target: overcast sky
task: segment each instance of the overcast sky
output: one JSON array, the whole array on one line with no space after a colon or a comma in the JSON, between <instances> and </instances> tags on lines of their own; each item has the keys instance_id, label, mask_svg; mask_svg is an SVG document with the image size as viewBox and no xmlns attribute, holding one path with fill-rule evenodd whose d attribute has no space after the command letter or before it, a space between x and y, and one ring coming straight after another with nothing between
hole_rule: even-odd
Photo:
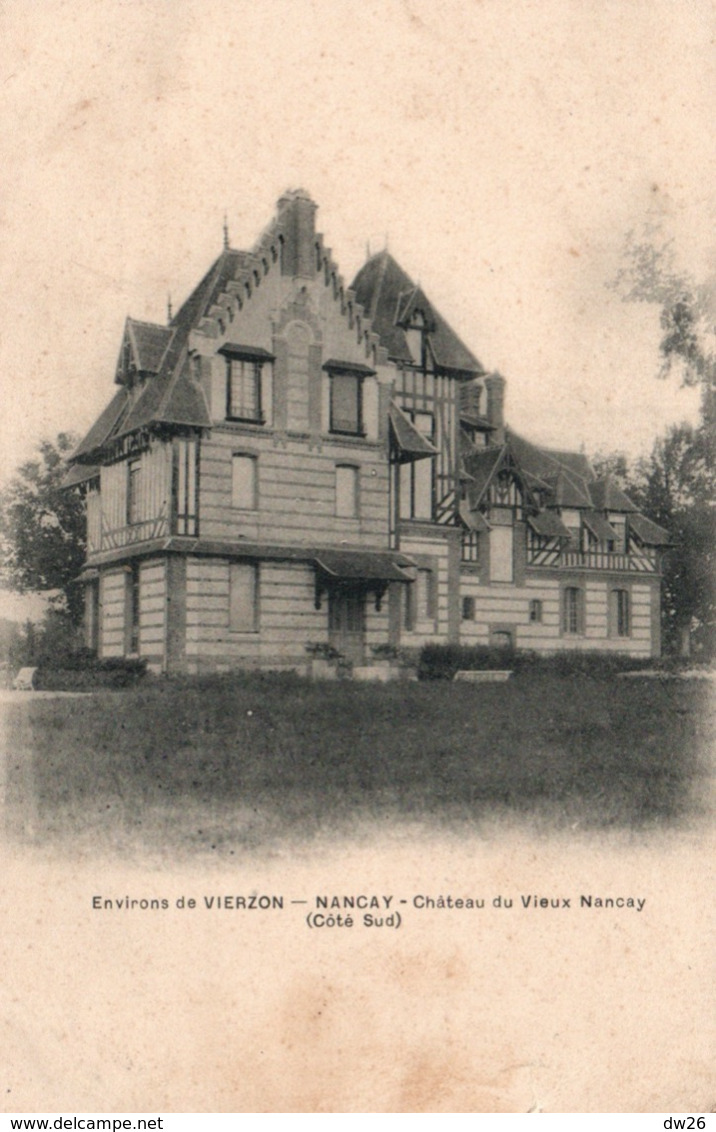
<instances>
[{"instance_id":1,"label":"overcast sky","mask_svg":"<svg viewBox=\"0 0 716 1132\"><path fill-rule=\"evenodd\" d=\"M606 285L618 270L626 233L654 221L674 244L684 268L701 279L714 272L716 69L712 45L716 11L711 0L459 0L228 0L130 0L6 0L0 6L0 219L0 378L5 392L0 477L5 477L40 437L64 430L85 431L109 398L125 315L164 322L167 290L177 306L221 250L223 211L227 210L233 247L251 247L286 187L305 187L319 204L318 222L348 282L370 249L388 246L481 360L508 378L507 417L514 428L547 445L644 452L668 423L695 414L695 395L658 380L658 308L623 303Z\"/></svg>"}]
</instances>

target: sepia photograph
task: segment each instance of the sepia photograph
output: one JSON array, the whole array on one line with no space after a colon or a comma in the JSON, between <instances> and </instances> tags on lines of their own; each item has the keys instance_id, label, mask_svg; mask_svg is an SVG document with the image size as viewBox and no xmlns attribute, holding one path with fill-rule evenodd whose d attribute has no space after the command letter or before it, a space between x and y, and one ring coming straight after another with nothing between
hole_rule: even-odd
<instances>
[{"instance_id":1,"label":"sepia photograph","mask_svg":"<svg viewBox=\"0 0 716 1132\"><path fill-rule=\"evenodd\" d=\"M0 457L0 677L5 1113L710 1113L716 1104L713 961L716 339L714 3L499 0L264 0L2 1L0 378L5 409Z\"/></svg>"}]
</instances>

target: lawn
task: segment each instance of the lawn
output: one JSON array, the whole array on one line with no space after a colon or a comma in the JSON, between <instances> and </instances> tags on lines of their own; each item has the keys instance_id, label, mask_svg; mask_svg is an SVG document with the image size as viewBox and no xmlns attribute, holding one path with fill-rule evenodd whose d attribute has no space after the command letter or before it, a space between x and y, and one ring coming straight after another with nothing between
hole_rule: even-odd
<instances>
[{"instance_id":1,"label":"lawn","mask_svg":"<svg viewBox=\"0 0 716 1132\"><path fill-rule=\"evenodd\" d=\"M409 820L453 827L507 814L563 826L631 828L674 825L696 815L707 792L710 689L704 681L601 678L524 673L506 684L476 685L427 682L378 686L345 682L312 684L291 676L231 676L197 680L150 680L125 692L98 692L82 698L38 699L10 705L6 716L9 806L32 817L19 825L41 838L84 834L232 852L289 834L300 839L355 826L360 819Z\"/></svg>"}]
</instances>

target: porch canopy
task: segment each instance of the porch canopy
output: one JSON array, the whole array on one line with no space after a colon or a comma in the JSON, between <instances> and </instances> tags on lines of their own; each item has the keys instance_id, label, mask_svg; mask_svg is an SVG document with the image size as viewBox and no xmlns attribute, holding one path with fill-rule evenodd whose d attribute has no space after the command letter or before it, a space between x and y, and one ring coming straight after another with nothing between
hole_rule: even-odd
<instances>
[{"instance_id":1,"label":"porch canopy","mask_svg":"<svg viewBox=\"0 0 716 1132\"><path fill-rule=\"evenodd\" d=\"M410 558L398 552L371 552L359 550L333 550L317 551L313 560L316 571L316 608L320 608L322 593L334 589L350 589L375 593L376 609L380 609L381 601L390 582L411 583L414 579L409 570L416 565Z\"/></svg>"}]
</instances>

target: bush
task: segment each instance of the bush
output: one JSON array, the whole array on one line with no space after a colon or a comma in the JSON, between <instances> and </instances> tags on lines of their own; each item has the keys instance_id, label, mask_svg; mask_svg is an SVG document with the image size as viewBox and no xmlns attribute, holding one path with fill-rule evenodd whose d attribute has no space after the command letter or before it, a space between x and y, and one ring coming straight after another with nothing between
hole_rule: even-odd
<instances>
[{"instance_id":1,"label":"bush","mask_svg":"<svg viewBox=\"0 0 716 1132\"><path fill-rule=\"evenodd\" d=\"M538 654L532 651L484 646L438 645L427 645L421 650L418 665L418 677L422 680L453 679L458 670L470 670L509 669L517 673L530 672L567 677L581 675L597 678L605 678L623 671L659 666L659 662L651 658L636 658L619 654L584 651L566 651L548 655Z\"/></svg>"},{"instance_id":2,"label":"bush","mask_svg":"<svg viewBox=\"0 0 716 1132\"><path fill-rule=\"evenodd\" d=\"M132 658L114 657L98 660L90 650L82 649L77 652L39 664L35 677L35 687L39 690L67 691L90 690L97 688L125 688L135 685L147 672L147 658Z\"/></svg>"}]
</instances>

